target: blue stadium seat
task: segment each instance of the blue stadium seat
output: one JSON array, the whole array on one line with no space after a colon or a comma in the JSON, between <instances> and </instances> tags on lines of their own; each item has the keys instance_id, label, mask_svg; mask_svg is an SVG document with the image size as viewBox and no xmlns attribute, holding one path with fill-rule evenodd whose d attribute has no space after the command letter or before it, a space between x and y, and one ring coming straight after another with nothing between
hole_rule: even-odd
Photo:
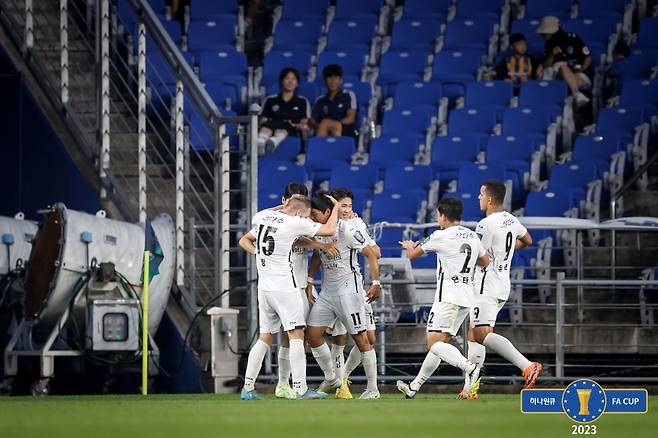
<instances>
[{"instance_id":1,"label":"blue stadium seat","mask_svg":"<svg viewBox=\"0 0 658 438\"><path fill-rule=\"evenodd\" d=\"M658 17L646 17L641 20L638 34L637 43L638 47L658 47Z\"/></svg>"},{"instance_id":2,"label":"blue stadium seat","mask_svg":"<svg viewBox=\"0 0 658 438\"><path fill-rule=\"evenodd\" d=\"M238 93L234 84L226 84L219 81L210 81L203 84L206 90L215 103L220 108L227 108L241 109L241 103L242 105L240 94Z\"/></svg>"},{"instance_id":3,"label":"blue stadium seat","mask_svg":"<svg viewBox=\"0 0 658 438\"><path fill-rule=\"evenodd\" d=\"M644 108L640 107L619 107L605 108L599 112L596 125L596 133L601 134L601 133L624 132L633 133L635 127L640 125L645 122Z\"/></svg>"},{"instance_id":4,"label":"blue stadium seat","mask_svg":"<svg viewBox=\"0 0 658 438\"><path fill-rule=\"evenodd\" d=\"M301 150L301 139L298 137L289 136L281 142L271 153L260 158L260 161L283 161L294 162Z\"/></svg>"},{"instance_id":5,"label":"blue stadium seat","mask_svg":"<svg viewBox=\"0 0 658 438\"><path fill-rule=\"evenodd\" d=\"M537 80L539 81L531 80L521 84L519 96L519 105L525 107L552 106L557 107L561 109L564 102L568 95L568 89L566 83L560 80L551 81Z\"/></svg>"},{"instance_id":6,"label":"blue stadium seat","mask_svg":"<svg viewBox=\"0 0 658 438\"><path fill-rule=\"evenodd\" d=\"M309 140L307 145L306 166L311 169L331 169L335 163L343 162L344 163L350 163L352 155L355 151L354 139L350 137L314 137Z\"/></svg>"},{"instance_id":7,"label":"blue stadium seat","mask_svg":"<svg viewBox=\"0 0 658 438\"><path fill-rule=\"evenodd\" d=\"M235 18L228 16L220 16L196 21L190 21L188 28L188 51L197 52L221 50L227 50L235 47L235 43L236 37L235 32Z\"/></svg>"},{"instance_id":8,"label":"blue stadium seat","mask_svg":"<svg viewBox=\"0 0 658 438\"><path fill-rule=\"evenodd\" d=\"M553 119L553 113L550 107L518 107L514 108L509 108L504 111L502 123L502 133L506 135L531 132L544 133L546 132Z\"/></svg>"},{"instance_id":9,"label":"blue stadium seat","mask_svg":"<svg viewBox=\"0 0 658 438\"><path fill-rule=\"evenodd\" d=\"M527 0L526 2L524 18L529 19L533 18L540 19L548 15L552 15L561 19L568 18L571 12L572 0L553 0L549 1L543 0Z\"/></svg>"},{"instance_id":10,"label":"blue stadium seat","mask_svg":"<svg viewBox=\"0 0 658 438\"><path fill-rule=\"evenodd\" d=\"M399 242L403 240L403 236L404 228L383 228L377 243L381 247L382 257L400 257L402 253L402 249Z\"/></svg>"},{"instance_id":11,"label":"blue stadium seat","mask_svg":"<svg viewBox=\"0 0 658 438\"><path fill-rule=\"evenodd\" d=\"M186 123L189 129L189 139L192 148L199 151L210 151L214 150L214 136L206 120L201 117L198 111L191 110L191 106L186 105L187 107L185 112L186 116Z\"/></svg>"},{"instance_id":12,"label":"blue stadium seat","mask_svg":"<svg viewBox=\"0 0 658 438\"><path fill-rule=\"evenodd\" d=\"M424 136L420 134L416 134L403 131L399 133L383 135L374 139L370 146L370 152L369 161L377 164L383 167L396 163L402 163L409 164L414 162L415 155L419 152L419 147L424 141Z\"/></svg>"},{"instance_id":13,"label":"blue stadium seat","mask_svg":"<svg viewBox=\"0 0 658 438\"><path fill-rule=\"evenodd\" d=\"M540 23L540 18L534 18L532 19L516 20L512 22L510 33L520 33L525 36L527 40L528 54L532 55L538 58L543 58L544 46L544 41L541 35L537 34L536 31Z\"/></svg>"},{"instance_id":14,"label":"blue stadium seat","mask_svg":"<svg viewBox=\"0 0 658 438\"><path fill-rule=\"evenodd\" d=\"M408 188L427 190L433 181L432 167L424 165L394 164L386 168L384 183L384 187L385 191L400 190Z\"/></svg>"},{"instance_id":15,"label":"blue stadium seat","mask_svg":"<svg viewBox=\"0 0 658 438\"><path fill-rule=\"evenodd\" d=\"M336 18L352 18L368 16L379 16L380 10L384 4L384 0L361 0L357 1L349 0L336 0Z\"/></svg>"},{"instance_id":16,"label":"blue stadium seat","mask_svg":"<svg viewBox=\"0 0 658 438\"><path fill-rule=\"evenodd\" d=\"M568 20L563 23L563 26L566 31L576 33L588 46L595 42L603 43L607 45L610 38L616 31L618 20L611 18L600 17L598 18L581 18Z\"/></svg>"},{"instance_id":17,"label":"blue stadium seat","mask_svg":"<svg viewBox=\"0 0 658 438\"><path fill-rule=\"evenodd\" d=\"M566 212L575 206L571 196L567 193L561 191L543 190L545 191L530 192L527 197L524 212L524 216L537 217L547 217L556 216L561 217Z\"/></svg>"},{"instance_id":18,"label":"blue stadium seat","mask_svg":"<svg viewBox=\"0 0 658 438\"><path fill-rule=\"evenodd\" d=\"M369 201L372 201L373 194L371 189L356 189L350 188L354 196L352 210L362 217L365 210L367 209ZM338 187L337 185L333 187Z\"/></svg>"},{"instance_id":19,"label":"blue stadium seat","mask_svg":"<svg viewBox=\"0 0 658 438\"><path fill-rule=\"evenodd\" d=\"M406 19L432 18L438 21L444 21L449 7L453 5L453 0L436 0L429 2L426 0L404 0L403 18Z\"/></svg>"},{"instance_id":20,"label":"blue stadium seat","mask_svg":"<svg viewBox=\"0 0 658 438\"><path fill-rule=\"evenodd\" d=\"M440 32L440 23L436 20L431 18L427 19L416 18L408 20L404 19L394 24L392 33L391 46L392 50L401 50L413 48L422 50L431 51Z\"/></svg>"},{"instance_id":21,"label":"blue stadium seat","mask_svg":"<svg viewBox=\"0 0 658 438\"><path fill-rule=\"evenodd\" d=\"M213 17L225 15L237 15L237 2L230 0L209 0L203 1L195 0L191 2L190 13L191 20L204 20L210 17Z\"/></svg>"},{"instance_id":22,"label":"blue stadium seat","mask_svg":"<svg viewBox=\"0 0 658 438\"><path fill-rule=\"evenodd\" d=\"M503 108L509 106L513 96L513 86L510 82L501 80L477 81L468 83L466 87L465 107L492 107Z\"/></svg>"},{"instance_id":23,"label":"blue stadium seat","mask_svg":"<svg viewBox=\"0 0 658 438\"><path fill-rule=\"evenodd\" d=\"M598 178L598 169L595 163L589 162L584 162L578 163L568 162L564 164L557 164L551 169L551 173L549 178L548 189L555 191L565 191L571 194L576 202L585 199L587 185Z\"/></svg>"},{"instance_id":24,"label":"blue stadium seat","mask_svg":"<svg viewBox=\"0 0 658 438\"><path fill-rule=\"evenodd\" d=\"M480 220L484 217L484 213L480 210L478 197L479 195L479 187L477 192L463 192L458 190L456 193L445 192L443 198L450 197L454 197L460 199L463 205L462 221L474 221L476 222Z\"/></svg>"},{"instance_id":25,"label":"blue stadium seat","mask_svg":"<svg viewBox=\"0 0 658 438\"><path fill-rule=\"evenodd\" d=\"M394 84L403 81L417 81L422 80L423 73L428 64L428 54L423 52L413 51L389 51L381 56L378 78L378 83L384 88L383 93L383 97L391 97L394 93Z\"/></svg>"},{"instance_id":26,"label":"blue stadium seat","mask_svg":"<svg viewBox=\"0 0 658 438\"><path fill-rule=\"evenodd\" d=\"M596 18L600 17L611 18L621 21L625 6L632 2L628 0L578 0L578 14L579 18Z\"/></svg>"},{"instance_id":27,"label":"blue stadium seat","mask_svg":"<svg viewBox=\"0 0 658 438\"><path fill-rule=\"evenodd\" d=\"M175 84L177 76L175 71L170 66L163 54L155 44L147 44L147 57L146 74L148 80L152 86L158 86L164 84ZM193 57L190 53L184 52L183 56L191 67L193 64Z\"/></svg>"},{"instance_id":28,"label":"blue stadium seat","mask_svg":"<svg viewBox=\"0 0 658 438\"><path fill-rule=\"evenodd\" d=\"M279 201L282 194L280 190L291 181L297 181L302 182L307 180L307 173L303 166L299 166L293 163L285 161L267 161L259 166L258 179L259 191L272 191L274 188L279 194Z\"/></svg>"},{"instance_id":29,"label":"blue stadium seat","mask_svg":"<svg viewBox=\"0 0 658 438\"><path fill-rule=\"evenodd\" d=\"M397 107L409 108L418 105L437 106L442 96L442 87L440 83L436 82L408 81L397 83L395 88L394 101L394 106Z\"/></svg>"},{"instance_id":30,"label":"blue stadium seat","mask_svg":"<svg viewBox=\"0 0 658 438\"><path fill-rule=\"evenodd\" d=\"M514 188L512 200L514 202L521 200L524 192L524 175L531 171L530 165L533 154L538 151L540 145L544 143L545 139L541 134L523 134L516 136L493 136L489 137L487 145L486 158L486 163L501 163L505 165L509 179L512 179Z\"/></svg>"},{"instance_id":31,"label":"blue stadium seat","mask_svg":"<svg viewBox=\"0 0 658 438\"><path fill-rule=\"evenodd\" d=\"M648 78L652 70L658 63L658 48L650 48L633 46L632 54L626 59L615 62L610 68L608 72L609 77L616 80L621 83L631 79L639 79Z\"/></svg>"},{"instance_id":32,"label":"blue stadium seat","mask_svg":"<svg viewBox=\"0 0 658 438\"><path fill-rule=\"evenodd\" d=\"M340 187L347 187L351 189L359 189L372 190L375 184L378 180L379 168L373 164L359 165L352 165L345 163L337 163L331 171L330 184L331 188Z\"/></svg>"},{"instance_id":33,"label":"blue stadium seat","mask_svg":"<svg viewBox=\"0 0 658 438\"><path fill-rule=\"evenodd\" d=\"M263 77L262 81L266 83L274 82L278 82L278 78L280 71L284 68L291 67L297 70L301 79L305 77L312 64L313 57L314 53L310 50L273 50L263 56Z\"/></svg>"},{"instance_id":34,"label":"blue stadium seat","mask_svg":"<svg viewBox=\"0 0 658 438\"><path fill-rule=\"evenodd\" d=\"M291 20L281 20L276 27L274 35L274 48L279 50L286 49L310 49L315 47L320 36L323 30L323 21L312 18L298 18Z\"/></svg>"},{"instance_id":35,"label":"blue stadium seat","mask_svg":"<svg viewBox=\"0 0 658 438\"><path fill-rule=\"evenodd\" d=\"M327 37L327 50L343 51L357 49L362 50L367 52L370 48L373 39L377 32L377 19L374 15L370 17L366 17L334 20L329 29Z\"/></svg>"},{"instance_id":36,"label":"blue stadium seat","mask_svg":"<svg viewBox=\"0 0 658 438\"><path fill-rule=\"evenodd\" d=\"M482 56L481 52L473 51L446 51L435 54L432 76L432 80L445 81L450 81L454 80L461 81L467 81L474 80L481 63Z\"/></svg>"},{"instance_id":37,"label":"blue stadium seat","mask_svg":"<svg viewBox=\"0 0 658 438\"><path fill-rule=\"evenodd\" d=\"M371 217L371 222L377 222L385 220L390 221L416 222L417 213L420 209L422 201L426 198L426 194L423 190L411 189L405 189L401 190L385 191L383 193L375 194L373 198Z\"/></svg>"},{"instance_id":38,"label":"blue stadium seat","mask_svg":"<svg viewBox=\"0 0 658 438\"><path fill-rule=\"evenodd\" d=\"M655 107L658 103L658 80L654 79L637 79L623 82L622 89L619 99L619 105L623 107L634 106L641 106L650 105Z\"/></svg>"},{"instance_id":39,"label":"blue stadium seat","mask_svg":"<svg viewBox=\"0 0 658 438\"><path fill-rule=\"evenodd\" d=\"M508 179L505 165L501 163L483 164L468 163L462 165L459 170L457 187L457 191L461 193L466 193L475 194L475 201L476 201L483 181L491 179L496 179L504 182Z\"/></svg>"},{"instance_id":40,"label":"blue stadium seat","mask_svg":"<svg viewBox=\"0 0 658 438\"><path fill-rule=\"evenodd\" d=\"M241 52L224 50L218 51L209 51L201 53L199 64L200 76L202 81L213 80L221 77L224 81L229 80L241 83L246 83L247 66L247 62L245 54Z\"/></svg>"},{"instance_id":41,"label":"blue stadium seat","mask_svg":"<svg viewBox=\"0 0 658 438\"><path fill-rule=\"evenodd\" d=\"M452 135L468 132L475 132L487 134L491 133L496 123L497 118L495 109L491 108L468 108L464 107L455 109L450 112L448 118L448 133Z\"/></svg>"},{"instance_id":42,"label":"blue stadium seat","mask_svg":"<svg viewBox=\"0 0 658 438\"><path fill-rule=\"evenodd\" d=\"M330 4L330 0L286 0L283 4L283 10L282 15L287 19L298 17L307 18L312 17L316 19L323 19Z\"/></svg>"},{"instance_id":43,"label":"blue stadium seat","mask_svg":"<svg viewBox=\"0 0 658 438\"><path fill-rule=\"evenodd\" d=\"M275 207L281 204L282 194L274 190L270 191L265 189L258 191L258 210L261 210Z\"/></svg>"},{"instance_id":44,"label":"blue stadium seat","mask_svg":"<svg viewBox=\"0 0 658 438\"><path fill-rule=\"evenodd\" d=\"M572 161L579 163L588 162L597 164L599 172L608 170L610 159L612 155L620 151L624 150L627 143L632 141L631 136L601 135L594 134L590 135L578 136L575 140L572 157Z\"/></svg>"},{"instance_id":45,"label":"blue stadium seat","mask_svg":"<svg viewBox=\"0 0 658 438\"><path fill-rule=\"evenodd\" d=\"M369 103L372 98L373 94L371 85L367 82L353 81L347 79L343 84L343 88L354 92L357 98L358 111L357 114L357 126L359 125L361 117L366 117Z\"/></svg>"},{"instance_id":46,"label":"blue stadium seat","mask_svg":"<svg viewBox=\"0 0 658 438\"><path fill-rule=\"evenodd\" d=\"M475 162L481 149L482 135L470 133L466 133L458 135L438 136L433 140L432 147L432 157L431 164L438 174L438 179L442 186L453 180L457 180L459 170L463 164L471 163Z\"/></svg>"},{"instance_id":47,"label":"blue stadium seat","mask_svg":"<svg viewBox=\"0 0 658 438\"><path fill-rule=\"evenodd\" d=\"M338 64L342 66L344 77L351 76L360 78L363 70L366 65L366 61L368 53L367 50L358 48L354 49L350 47L350 49L333 51L325 51L318 56L317 66L316 81L323 81L322 72L323 68L327 65L334 64Z\"/></svg>"},{"instance_id":48,"label":"blue stadium seat","mask_svg":"<svg viewBox=\"0 0 658 438\"><path fill-rule=\"evenodd\" d=\"M477 18L475 19L456 19L447 23L444 34L444 41L443 50L453 51L456 50L474 50L482 52L488 51L489 41L494 32L494 26L497 20L491 20L483 18Z\"/></svg>"},{"instance_id":49,"label":"blue stadium seat","mask_svg":"<svg viewBox=\"0 0 658 438\"><path fill-rule=\"evenodd\" d=\"M497 20L499 19L503 6L508 2L505 0L461 0L457 1L456 18L470 18L475 17L480 18L480 17Z\"/></svg>"},{"instance_id":50,"label":"blue stadium seat","mask_svg":"<svg viewBox=\"0 0 658 438\"><path fill-rule=\"evenodd\" d=\"M384 113L383 124L383 128L382 132L385 134L407 132L424 134L430 125L432 117L436 112L433 108L416 106L412 108L397 108Z\"/></svg>"}]
</instances>

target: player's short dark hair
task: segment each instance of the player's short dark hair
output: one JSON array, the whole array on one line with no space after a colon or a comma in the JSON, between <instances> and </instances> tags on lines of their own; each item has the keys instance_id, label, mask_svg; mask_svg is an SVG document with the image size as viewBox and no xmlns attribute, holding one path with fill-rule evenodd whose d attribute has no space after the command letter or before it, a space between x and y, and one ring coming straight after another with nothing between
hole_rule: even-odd
<instances>
[{"instance_id":1,"label":"player's short dark hair","mask_svg":"<svg viewBox=\"0 0 658 438\"><path fill-rule=\"evenodd\" d=\"M282 87L282 85L283 81L288 74L291 73L294 75L299 85L300 81L300 76L298 71L294 68L290 67L285 67L287 68L284 68L280 71L279 76L278 82L280 87Z\"/></svg>"},{"instance_id":2,"label":"player's short dark hair","mask_svg":"<svg viewBox=\"0 0 658 438\"><path fill-rule=\"evenodd\" d=\"M496 180L487 180L482 182L487 194L493 199L495 203L499 204L503 204L506 193L506 188L503 182Z\"/></svg>"},{"instance_id":3,"label":"player's short dark hair","mask_svg":"<svg viewBox=\"0 0 658 438\"><path fill-rule=\"evenodd\" d=\"M285 186L283 198L287 199L291 198L295 194L304 196L308 196L308 190L305 184L298 182L290 182Z\"/></svg>"},{"instance_id":4,"label":"player's short dark hair","mask_svg":"<svg viewBox=\"0 0 658 438\"><path fill-rule=\"evenodd\" d=\"M335 188L330 193L335 199L339 201L342 199L348 198L354 200L354 197L353 192L346 188Z\"/></svg>"},{"instance_id":5,"label":"player's short dark hair","mask_svg":"<svg viewBox=\"0 0 658 438\"><path fill-rule=\"evenodd\" d=\"M620 40L616 44L613 50L616 53L624 57L629 57L631 52L629 46L625 42Z\"/></svg>"},{"instance_id":6,"label":"player's short dark hair","mask_svg":"<svg viewBox=\"0 0 658 438\"><path fill-rule=\"evenodd\" d=\"M437 205L437 209L439 213L446 216L448 220L453 221L461 221L462 216L463 212L463 204L461 200L457 198L451 197L447 197L442 199L441 199Z\"/></svg>"},{"instance_id":7,"label":"player's short dark hair","mask_svg":"<svg viewBox=\"0 0 658 438\"><path fill-rule=\"evenodd\" d=\"M311 200L311 208L320 211L324 213L328 210L332 210L333 206L332 202L327 198L328 192L324 191L317 191Z\"/></svg>"},{"instance_id":8,"label":"player's short dark hair","mask_svg":"<svg viewBox=\"0 0 658 438\"><path fill-rule=\"evenodd\" d=\"M343 70L341 66L337 64L328 64L330 65L326 65L323 69L323 78L325 79L331 77L337 77L335 76L342 77L343 75Z\"/></svg>"}]
</instances>

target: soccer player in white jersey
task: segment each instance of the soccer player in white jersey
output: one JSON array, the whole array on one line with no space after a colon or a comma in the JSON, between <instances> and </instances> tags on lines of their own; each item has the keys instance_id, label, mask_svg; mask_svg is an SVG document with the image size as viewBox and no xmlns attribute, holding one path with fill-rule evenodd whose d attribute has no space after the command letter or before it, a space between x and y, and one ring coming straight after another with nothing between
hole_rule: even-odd
<instances>
[{"instance_id":1,"label":"soccer player in white jersey","mask_svg":"<svg viewBox=\"0 0 658 438\"><path fill-rule=\"evenodd\" d=\"M361 230L369 245L361 250L367 263L372 283L368 291L363 289L364 297L371 296L379 296L381 289L378 260L381 256L381 250L368 233L366 224L352 211L354 195L350 190L343 188L334 188L331 193L338 202L339 218L354 224ZM355 344L350 351L347 361L345 361L343 353L347 338L346 334L337 336L334 330L331 351L336 367L337 378L341 379L343 385L336 390L336 398L343 399L353 399L349 386L349 376L358 366L361 362L361 353ZM374 311L370 302L366 300L365 308L367 324L366 331L370 343L374 348L376 341L376 328ZM339 322L336 326L343 326Z\"/></svg>"},{"instance_id":2,"label":"soccer player in white jersey","mask_svg":"<svg viewBox=\"0 0 658 438\"><path fill-rule=\"evenodd\" d=\"M503 209L503 202L506 191L505 185L500 181L490 180L484 182L480 189L479 200L480 208L487 216L478 223L476 230L483 246L490 256L491 261L487 268L477 267L474 282L475 302L470 315L470 327L468 337L468 356L470 361L483 366L486 348L496 352L521 370L525 379L525 388L533 387L542 369L541 363L530 361L518 351L508 339L494 332L494 328L497 316L509 297L510 289L510 270L512 258L515 250L529 246L532 242L531 236L517 218ZM480 385L474 385L470 392L464 388L458 397L462 398L477 399L477 390Z\"/></svg>"},{"instance_id":3,"label":"soccer player in white jersey","mask_svg":"<svg viewBox=\"0 0 658 438\"><path fill-rule=\"evenodd\" d=\"M310 310L305 291L308 268L308 264L307 249L314 249L326 251L331 254L337 255L337 251L335 243L324 243L317 240L300 237L295 242L293 246L291 259L295 275L305 307L305 318L307 318ZM278 350L277 358L278 366L278 381L275 391L276 398L296 399L297 395L290 385L290 379L291 375L289 341L287 334L282 337L281 345ZM255 226L255 222L265 215L283 208L293 196L308 197L308 188L302 182L290 182L285 186L281 205L268 209L263 210L257 213L252 220L252 226Z\"/></svg>"},{"instance_id":4,"label":"soccer player in white jersey","mask_svg":"<svg viewBox=\"0 0 658 438\"><path fill-rule=\"evenodd\" d=\"M472 281L476 263L485 266L489 263L489 259L476 234L471 230L460 225L463 209L461 200L454 198L444 198L437 204L437 222L441 229L434 232L421 243L406 241L401 242L409 259L413 260L430 251L437 253L437 289L427 324L427 346L429 351L416 378L409 384L397 380L397 388L408 398L414 398L421 387L433 374L442 360L462 370L465 375L468 389L471 382L476 382L480 366L470 361L460 353L458 349L449 343L451 339L457 332L468 314L473 303Z\"/></svg>"},{"instance_id":5,"label":"soccer player in white jersey","mask_svg":"<svg viewBox=\"0 0 658 438\"><path fill-rule=\"evenodd\" d=\"M369 246L365 227L351 221L339 220L335 238L338 243L339 257L328 257L326 253L321 253L322 279L321 292L313 305L308 319L307 340L312 349L313 355L323 372L325 379L317 390L322 391L340 388L342 381L336 375L330 350L325 341L324 336L326 329L334 324L337 319L345 326L361 353L361 360L364 367L367 380L367 389L361 394L360 399L376 399L380 397L377 385L377 363L376 354L366 332L368 322L366 318L365 304L377 298L380 292L379 287L370 289L368 296L364 298L362 277L360 271L357 252ZM321 223L326 222L329 212L329 206L325 198L316 196L312 199L313 208L312 213L315 220ZM312 260L309 269L309 277L314 276L317 263ZM313 300L310 287L306 287L309 301Z\"/></svg>"},{"instance_id":6,"label":"soccer player in white jersey","mask_svg":"<svg viewBox=\"0 0 658 438\"><path fill-rule=\"evenodd\" d=\"M243 400L261 399L254 387L264 357L272 343L274 334L279 333L281 325L290 338L290 359L293 387L298 399L325 398L327 394L318 393L306 386L306 361L304 347L304 329L306 325L303 300L295 276L291 259L293 243L301 236L312 238L316 236L332 236L336 231L338 210L335 206L336 200L330 197L326 198L332 203L332 211L325 223L320 224L310 220L310 202L308 198L292 197L283 209L259 217L252 229L240 239L239 244L246 252L256 255L258 275L259 338L249 353L244 386L240 395Z\"/></svg>"}]
</instances>

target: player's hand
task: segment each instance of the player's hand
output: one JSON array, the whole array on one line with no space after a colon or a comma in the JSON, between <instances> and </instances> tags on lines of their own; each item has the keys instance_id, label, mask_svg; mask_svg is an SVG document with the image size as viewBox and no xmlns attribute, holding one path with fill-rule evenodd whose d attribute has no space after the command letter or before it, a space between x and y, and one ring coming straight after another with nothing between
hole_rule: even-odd
<instances>
[{"instance_id":1,"label":"player's hand","mask_svg":"<svg viewBox=\"0 0 658 438\"><path fill-rule=\"evenodd\" d=\"M339 250L337 246L337 241L335 240L330 243L327 243L323 244L323 246L322 250L330 256L334 258L337 258L340 254Z\"/></svg>"},{"instance_id":2,"label":"player's hand","mask_svg":"<svg viewBox=\"0 0 658 438\"><path fill-rule=\"evenodd\" d=\"M416 247L416 243L412 241L408 240L404 240L406 241L401 241L399 242L403 248L403 249L407 250L411 250Z\"/></svg>"},{"instance_id":3,"label":"player's hand","mask_svg":"<svg viewBox=\"0 0 658 438\"><path fill-rule=\"evenodd\" d=\"M325 196L331 201L334 207L338 204L338 202L333 196L326 194Z\"/></svg>"},{"instance_id":4,"label":"player's hand","mask_svg":"<svg viewBox=\"0 0 658 438\"><path fill-rule=\"evenodd\" d=\"M310 283L308 283L305 290L307 299L310 304L313 304L315 301L315 297L314 297L312 292L313 288L313 285Z\"/></svg>"},{"instance_id":5,"label":"player's hand","mask_svg":"<svg viewBox=\"0 0 658 438\"><path fill-rule=\"evenodd\" d=\"M381 286L379 285L372 285L369 289L366 295L366 299L367 303L370 303L374 301L379 298L381 291Z\"/></svg>"},{"instance_id":6,"label":"player's hand","mask_svg":"<svg viewBox=\"0 0 658 438\"><path fill-rule=\"evenodd\" d=\"M345 219L348 220L359 218L358 214L353 211L349 212L346 212L344 216Z\"/></svg>"},{"instance_id":7,"label":"player's hand","mask_svg":"<svg viewBox=\"0 0 658 438\"><path fill-rule=\"evenodd\" d=\"M552 55L555 56L561 53L562 53L561 49L558 45L557 47L554 47L552 51Z\"/></svg>"}]
</instances>

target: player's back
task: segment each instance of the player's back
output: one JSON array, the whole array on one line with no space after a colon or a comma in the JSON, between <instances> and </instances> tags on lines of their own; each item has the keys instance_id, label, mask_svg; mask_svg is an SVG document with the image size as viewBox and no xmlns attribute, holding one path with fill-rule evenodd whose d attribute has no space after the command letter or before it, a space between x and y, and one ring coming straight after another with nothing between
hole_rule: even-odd
<instances>
[{"instance_id":1,"label":"player's back","mask_svg":"<svg viewBox=\"0 0 658 438\"><path fill-rule=\"evenodd\" d=\"M509 296L511 262L514 254L516 241L528 232L515 216L505 211L489 214L477 224L476 233L480 236L483 247L490 254L490 264L486 269L482 268L477 269L475 281L476 292L494 295L504 300Z\"/></svg>"},{"instance_id":2,"label":"player's back","mask_svg":"<svg viewBox=\"0 0 658 438\"><path fill-rule=\"evenodd\" d=\"M470 229L458 225L435 231L422 245L424 251L432 251L437 253L437 300L450 302L467 308L471 305L473 292L472 285L473 274L478 257L484 253L477 235Z\"/></svg>"},{"instance_id":3,"label":"player's back","mask_svg":"<svg viewBox=\"0 0 658 438\"><path fill-rule=\"evenodd\" d=\"M271 211L257 217L251 232L256 238L255 242L258 274L259 275L258 286L260 290L273 291L300 287L294 273L292 261L293 253L292 249L295 241L299 236L313 237L320 226L309 219L290 215L276 211Z\"/></svg>"}]
</instances>

